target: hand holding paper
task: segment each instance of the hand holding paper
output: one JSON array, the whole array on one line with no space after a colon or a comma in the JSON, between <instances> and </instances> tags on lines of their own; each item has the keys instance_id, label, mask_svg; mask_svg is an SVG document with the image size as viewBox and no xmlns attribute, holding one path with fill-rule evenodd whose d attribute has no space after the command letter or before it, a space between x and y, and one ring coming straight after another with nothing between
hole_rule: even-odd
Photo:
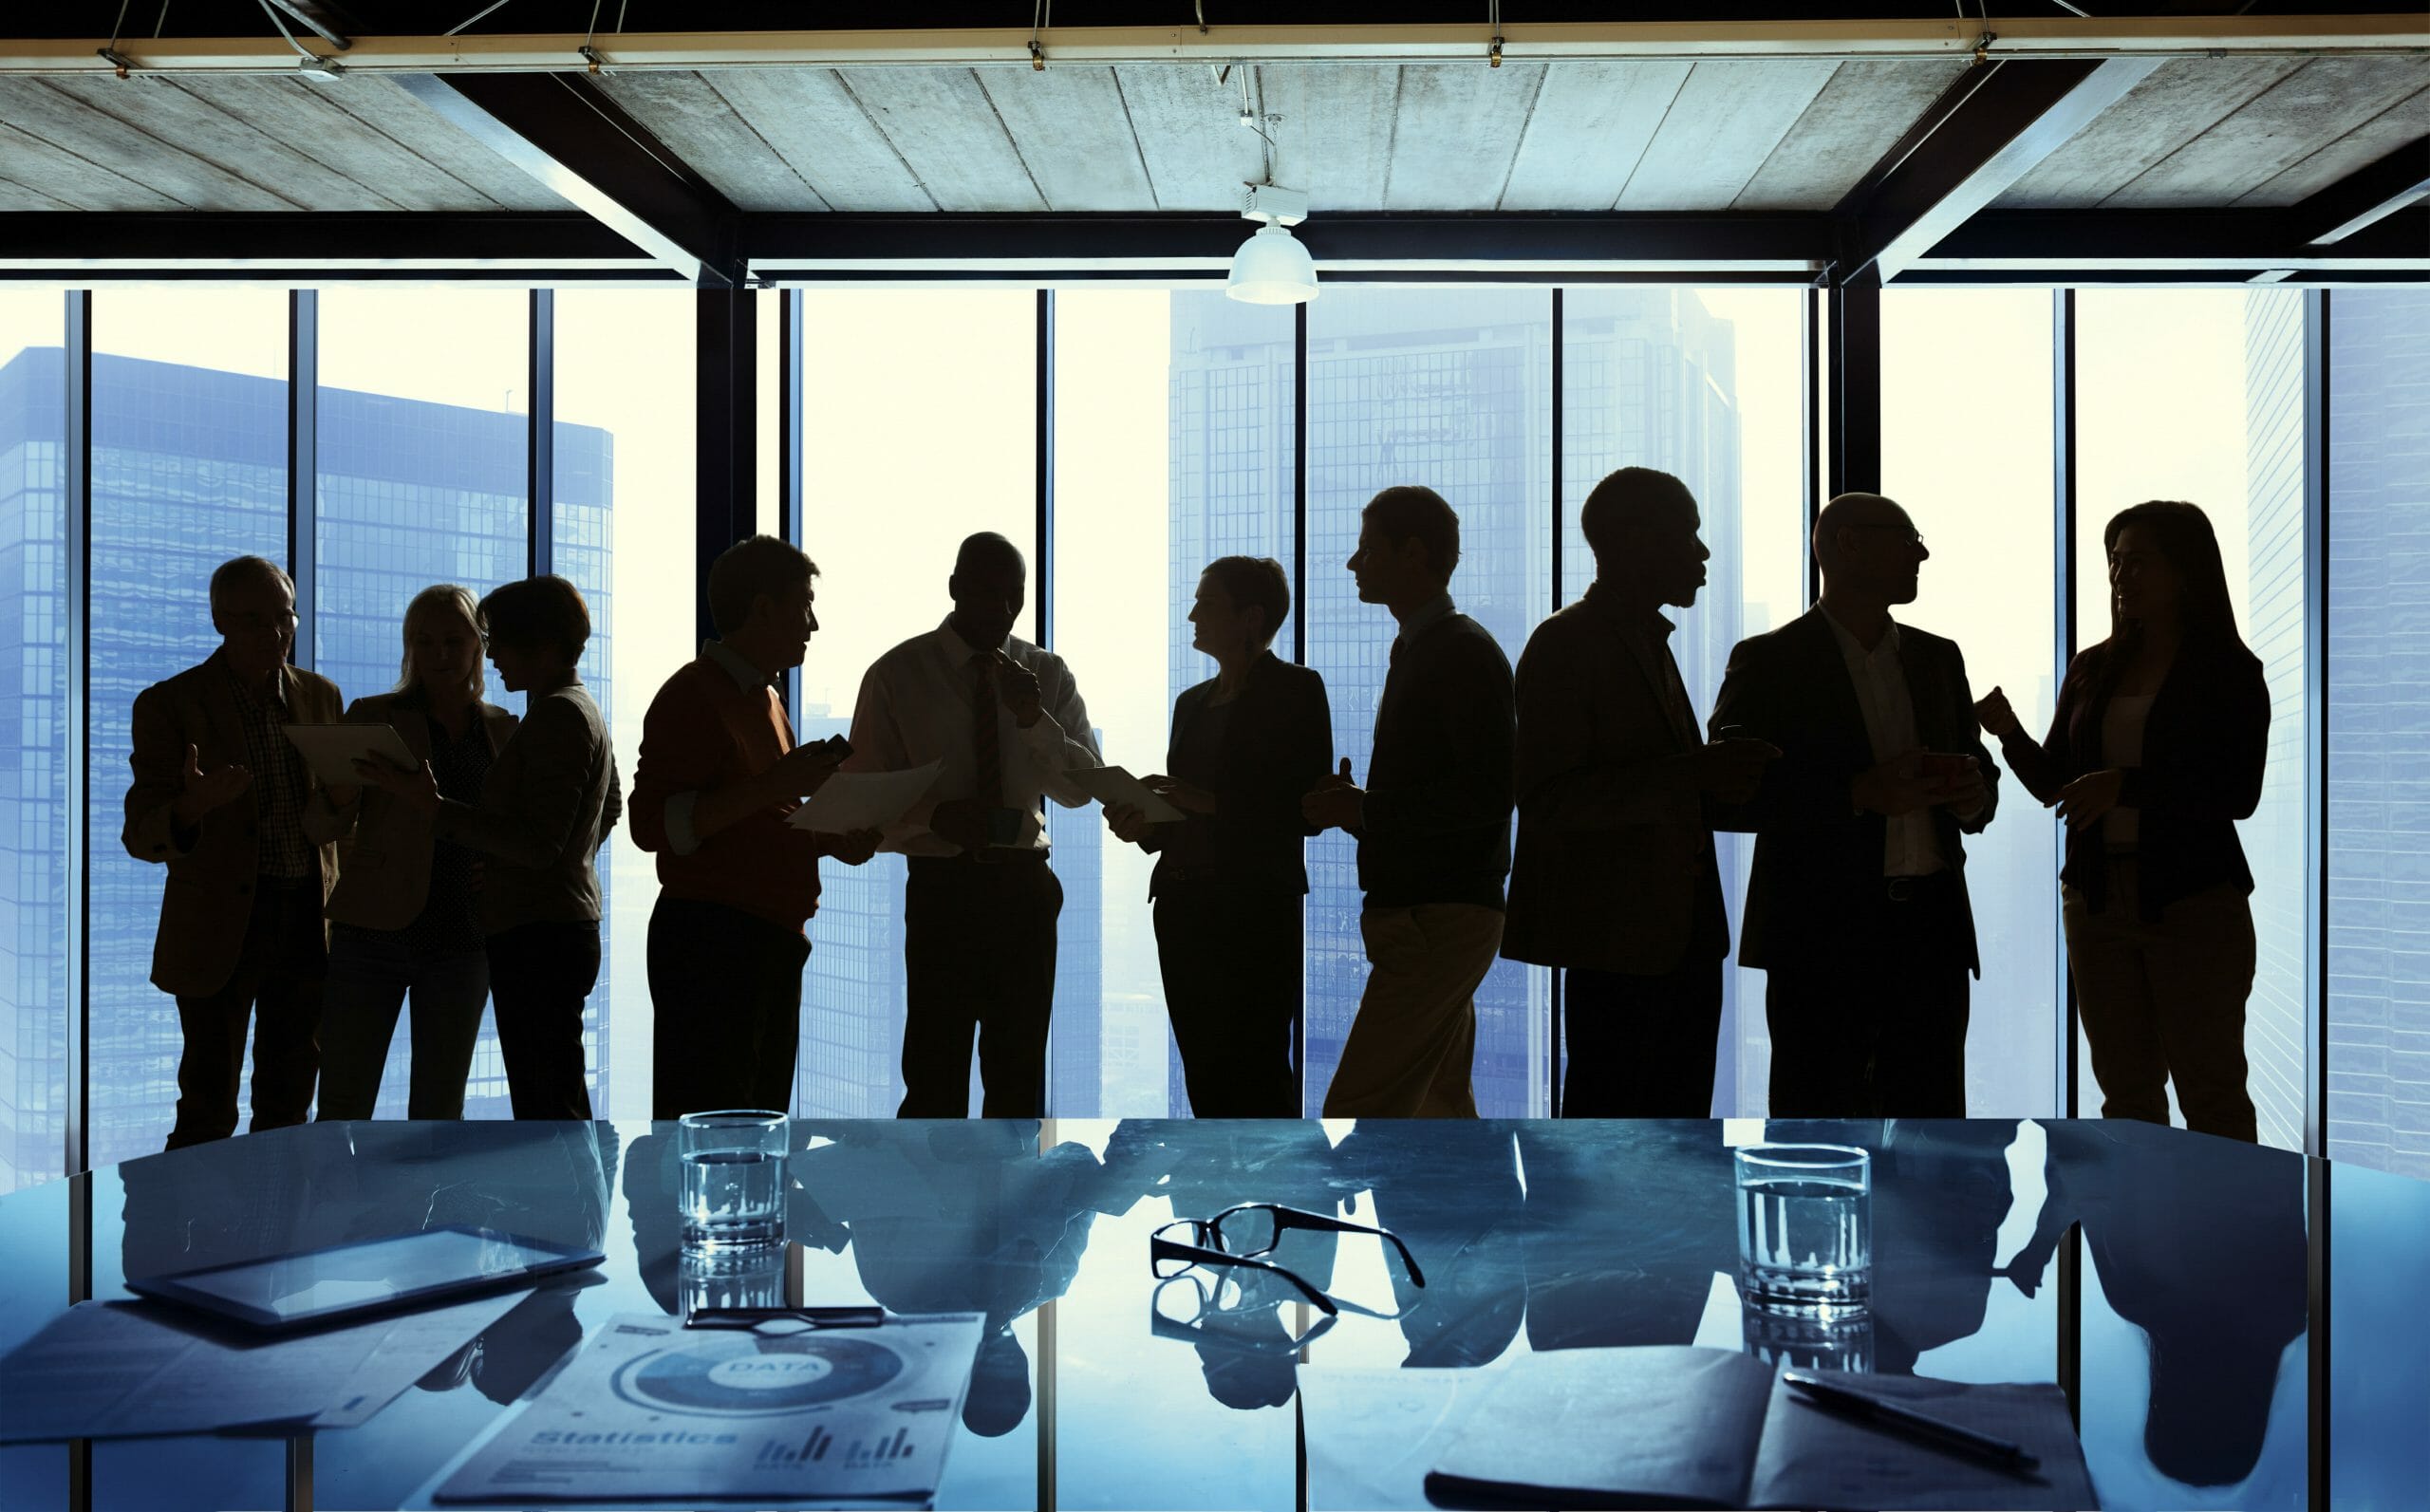
<instances>
[{"instance_id":1,"label":"hand holding paper","mask_svg":"<svg viewBox=\"0 0 2430 1512\"><path fill-rule=\"evenodd\" d=\"M902 771L872 773L837 773L826 778L788 821L793 827L825 834L847 835L858 831L880 830L898 821L922 799L933 784L941 763L933 760L922 766Z\"/></svg>"},{"instance_id":2,"label":"hand holding paper","mask_svg":"<svg viewBox=\"0 0 2430 1512\"><path fill-rule=\"evenodd\" d=\"M1150 823L1172 823L1184 821L1187 815L1121 766L1075 769L1065 774L1074 786L1107 807L1126 806L1137 809Z\"/></svg>"}]
</instances>

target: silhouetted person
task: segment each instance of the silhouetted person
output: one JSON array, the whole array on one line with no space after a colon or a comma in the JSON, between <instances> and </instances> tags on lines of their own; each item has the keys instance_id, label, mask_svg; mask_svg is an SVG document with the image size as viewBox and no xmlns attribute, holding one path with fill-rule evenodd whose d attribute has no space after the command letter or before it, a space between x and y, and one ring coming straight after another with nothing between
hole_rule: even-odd
<instances>
[{"instance_id":1,"label":"silhouetted person","mask_svg":"<svg viewBox=\"0 0 2430 1512\"><path fill-rule=\"evenodd\" d=\"M484 853L481 905L495 1025L514 1113L517 1119L589 1119L591 1114L582 1037L582 1013L600 966L600 891L593 860L623 810L609 731L575 669L591 626L580 591L563 577L548 575L505 584L479 605L490 635L489 655L505 691L528 693L528 713L492 765L477 806L443 795L427 762L412 773L358 762L364 775L429 817L437 838Z\"/></svg>"},{"instance_id":2,"label":"silhouetted person","mask_svg":"<svg viewBox=\"0 0 2430 1512\"><path fill-rule=\"evenodd\" d=\"M1408 1353L1401 1364L1412 1368L1483 1365L1500 1356L1517 1336L1527 1307L1525 1203L1512 1122L1494 1122L1434 1128L1371 1118L1355 1127L1334 1149L1336 1182L1371 1194L1372 1211L1353 1219L1390 1230L1410 1247L1426 1283L1417 1287L1386 1243L1383 1262Z\"/></svg>"},{"instance_id":3,"label":"silhouetted person","mask_svg":"<svg viewBox=\"0 0 2430 1512\"><path fill-rule=\"evenodd\" d=\"M841 755L821 744L799 746L773 681L802 662L813 632L816 564L791 543L760 534L727 549L711 564L706 584L716 637L661 687L647 714L630 806L630 832L641 849L656 853L661 889L649 927L648 974L653 1010L653 1118L671 1121L690 1112L731 1108L790 1110L797 1052L802 968L811 947L803 924L816 911L822 853L857 866L872 855L878 833L820 834L791 827L790 816L832 773Z\"/></svg>"},{"instance_id":4,"label":"silhouetted person","mask_svg":"<svg viewBox=\"0 0 2430 1512\"><path fill-rule=\"evenodd\" d=\"M1744 734L1782 749L1747 805L1717 807L1718 823L1758 835L1738 950L1740 963L1767 970L1766 1017L1772 1044L1769 1111L1774 1117L1963 1116L1970 975L1980 973L1960 832L1980 832L1995 813L1997 771L1978 739L1961 653L1953 643L1892 621L1890 607L1914 602L1926 548L1903 509L1877 494L1845 493L1818 514L1812 544L1824 579L1822 603L1779 630L1743 640L1733 650L1711 720L1715 737Z\"/></svg>"},{"instance_id":5,"label":"silhouetted person","mask_svg":"<svg viewBox=\"0 0 2430 1512\"><path fill-rule=\"evenodd\" d=\"M2062 884L2067 954L2105 1116L2167 1123L2170 1080L2190 1129L2254 1141L2255 1111L2246 1087L2245 1014L2257 957L2249 896L2255 886L2234 826L2254 812L2262 791L2271 699L2262 665L2238 636L2218 547L2208 518L2192 503L2152 500L2118 513L2103 531L2112 588L2110 636L2076 656L2061 686L2049 736L2037 744L1995 686L1977 707L1984 730L1998 737L2017 778L2044 804L2055 803L2067 827Z\"/></svg>"},{"instance_id":6,"label":"silhouetted person","mask_svg":"<svg viewBox=\"0 0 2430 1512\"><path fill-rule=\"evenodd\" d=\"M356 1120L372 1118L397 1018L410 993L411 1055L407 1116L416 1119L460 1119L481 1016L489 995L489 967L480 926L476 851L435 837L431 813L374 786L323 789L305 811L305 830L316 842L352 841L347 866L328 900L330 960L323 1010L319 1119ZM442 797L477 804L489 771L517 724L515 715L483 700L482 630L477 605L470 590L452 584L423 588L404 611L402 676L392 692L357 699L346 712L346 722L388 725L431 770Z\"/></svg>"},{"instance_id":7,"label":"silhouetted person","mask_svg":"<svg viewBox=\"0 0 2430 1512\"><path fill-rule=\"evenodd\" d=\"M122 844L133 858L167 866L150 980L177 999L183 1042L171 1149L234 1133L250 1019L253 1037L252 1129L300 1124L311 1107L319 1060L317 1038L328 949L322 907L337 876L337 849L308 837L302 818L313 785L304 759L280 728L288 722L334 722L344 704L335 683L288 663L297 624L292 582L275 563L251 555L222 564L212 575L209 604L222 644L203 663L144 690L135 700Z\"/></svg>"},{"instance_id":8,"label":"silhouetted person","mask_svg":"<svg viewBox=\"0 0 2430 1512\"><path fill-rule=\"evenodd\" d=\"M1216 659L1219 675L1185 690L1175 702L1166 774L1146 782L1187 817L1151 827L1137 808L1116 805L1105 812L1114 835L1159 854L1150 886L1166 999L1195 1116L1298 1118L1301 1110L1292 1029L1303 997L1306 824L1299 800L1332 770L1330 712L1319 674L1278 659L1269 645L1291 603L1287 577L1274 559L1230 556L1214 561L1201 576L1192 611L1193 647Z\"/></svg>"},{"instance_id":9,"label":"silhouetted person","mask_svg":"<svg viewBox=\"0 0 2430 1512\"><path fill-rule=\"evenodd\" d=\"M1516 1134L1525 1179L1526 1335L1532 1350L1691 1342L1706 1308L1715 1272L1736 1275L1738 1249L1732 1157L1716 1124L1702 1121L1520 1122Z\"/></svg>"},{"instance_id":10,"label":"silhouetted person","mask_svg":"<svg viewBox=\"0 0 2430 1512\"><path fill-rule=\"evenodd\" d=\"M1026 561L1004 536L983 532L963 541L947 588L955 607L937 629L896 645L868 669L855 709L847 771L893 771L942 763L926 796L886 832L883 848L907 854L903 1117L964 1117L974 1031L977 1036L984 1116L1037 1116L1043 1113L1046 1049L1063 890L1050 865L1042 798L1077 809L1091 800L1065 774L1103 765L1083 701L1063 659L1010 634L1025 601Z\"/></svg>"},{"instance_id":11,"label":"silhouetted person","mask_svg":"<svg viewBox=\"0 0 2430 1512\"><path fill-rule=\"evenodd\" d=\"M1317 828L1341 828L1358 837L1358 877L1365 896L1360 924L1371 971L1324 1105L1324 1116L1476 1116L1471 1082L1475 1030L1473 994L1495 959L1504 928L1504 881L1509 869L1514 748L1514 693L1509 663L1486 628L1455 608L1448 588L1459 558L1458 518L1442 496L1420 485L1385 488L1364 509L1357 551L1348 562L1361 602L1386 606L1400 626L1375 718L1368 787L1354 785L1349 763L1303 800L1303 816Z\"/></svg>"},{"instance_id":12,"label":"silhouetted person","mask_svg":"<svg viewBox=\"0 0 2430 1512\"><path fill-rule=\"evenodd\" d=\"M1632 466L1608 475L1586 496L1580 520L1598 572L1583 598L1547 618L1530 637L1518 667L1518 829L1503 956L1563 968L1567 1069L1560 1111L1569 1117L1706 1117L1710 1111L1729 931L1705 795L1745 802L1777 750L1755 739L1704 739L1668 642L1674 627L1661 607L1691 607L1706 578L1698 507L1686 486L1668 473Z\"/></svg>"}]
</instances>

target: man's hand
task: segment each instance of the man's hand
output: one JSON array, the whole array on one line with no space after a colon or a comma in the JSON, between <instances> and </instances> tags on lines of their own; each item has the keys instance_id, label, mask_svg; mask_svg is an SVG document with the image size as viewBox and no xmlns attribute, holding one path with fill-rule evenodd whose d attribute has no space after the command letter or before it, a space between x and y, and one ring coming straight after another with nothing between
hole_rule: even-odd
<instances>
[{"instance_id":1,"label":"man's hand","mask_svg":"<svg viewBox=\"0 0 2430 1512\"><path fill-rule=\"evenodd\" d=\"M1766 741L1743 737L1715 739L1689 753L1689 767L1696 790L1711 794L1729 804L1743 803L1753 797L1767 765L1783 756L1781 749Z\"/></svg>"},{"instance_id":2,"label":"man's hand","mask_svg":"<svg viewBox=\"0 0 2430 1512\"><path fill-rule=\"evenodd\" d=\"M863 866L874 855L883 838L881 831L873 829L865 829L839 834L825 834L820 837L827 854L850 866Z\"/></svg>"},{"instance_id":3,"label":"man's hand","mask_svg":"<svg viewBox=\"0 0 2430 1512\"><path fill-rule=\"evenodd\" d=\"M1185 812L1211 815L1218 812L1218 800L1212 793L1184 780L1162 775L1151 775L1142 779L1145 786Z\"/></svg>"},{"instance_id":4,"label":"man's hand","mask_svg":"<svg viewBox=\"0 0 2430 1512\"><path fill-rule=\"evenodd\" d=\"M329 802L336 808L343 809L354 805L361 793L361 788L356 785L325 785L323 789Z\"/></svg>"},{"instance_id":5,"label":"man's hand","mask_svg":"<svg viewBox=\"0 0 2430 1512\"><path fill-rule=\"evenodd\" d=\"M987 843L987 807L971 798L944 800L936 805L929 819L929 828L936 835L964 850L976 851Z\"/></svg>"},{"instance_id":6,"label":"man's hand","mask_svg":"<svg viewBox=\"0 0 2430 1512\"><path fill-rule=\"evenodd\" d=\"M1913 750L1858 775L1851 782L1850 796L1855 808L1887 816L1901 815L1930 807L1941 797L1922 775L1921 750Z\"/></svg>"},{"instance_id":7,"label":"man's hand","mask_svg":"<svg viewBox=\"0 0 2430 1512\"><path fill-rule=\"evenodd\" d=\"M353 763L354 770L369 785L379 787L403 802L426 813L436 813L440 802L440 796L432 769L427 761L412 769L399 767L384 761L358 756Z\"/></svg>"},{"instance_id":8,"label":"man's hand","mask_svg":"<svg viewBox=\"0 0 2430 1512\"><path fill-rule=\"evenodd\" d=\"M241 764L232 764L206 775L199 767L197 746L187 744L182 773L182 793L172 804L173 817L180 827L192 827L207 813L226 805L248 790L251 778L250 769Z\"/></svg>"},{"instance_id":9,"label":"man's hand","mask_svg":"<svg viewBox=\"0 0 2430 1512\"><path fill-rule=\"evenodd\" d=\"M2087 774L2061 789L2055 800L2059 815L2072 831L2097 822L2116 808L2122 791L2123 772L2118 769L2107 769Z\"/></svg>"},{"instance_id":10,"label":"man's hand","mask_svg":"<svg viewBox=\"0 0 2430 1512\"><path fill-rule=\"evenodd\" d=\"M1317 789L1302 797L1302 814L1305 821L1321 829L1356 829L1363 819L1363 791L1352 781L1350 758L1342 757L1338 774L1325 777Z\"/></svg>"},{"instance_id":11,"label":"man's hand","mask_svg":"<svg viewBox=\"0 0 2430 1512\"><path fill-rule=\"evenodd\" d=\"M1025 730L1034 726L1042 715L1041 691L1037 676L999 649L996 674L1000 700L1013 713L1018 726Z\"/></svg>"},{"instance_id":12,"label":"man's hand","mask_svg":"<svg viewBox=\"0 0 2430 1512\"><path fill-rule=\"evenodd\" d=\"M795 746L769 768L763 779L784 797L805 797L814 793L835 771L841 758L825 741Z\"/></svg>"},{"instance_id":13,"label":"man's hand","mask_svg":"<svg viewBox=\"0 0 2430 1512\"><path fill-rule=\"evenodd\" d=\"M1936 805L1950 810L1962 820L1972 819L1989 799L1989 787L1976 758L1967 755L1957 776L1937 791Z\"/></svg>"},{"instance_id":14,"label":"man's hand","mask_svg":"<svg viewBox=\"0 0 2430 1512\"><path fill-rule=\"evenodd\" d=\"M1114 804L1104 807L1104 817L1110 830L1117 839L1126 843L1137 844L1149 834L1152 827L1142 810L1133 805Z\"/></svg>"},{"instance_id":15,"label":"man's hand","mask_svg":"<svg viewBox=\"0 0 2430 1512\"><path fill-rule=\"evenodd\" d=\"M1980 729L1997 738L2005 738L2019 732L2022 724L2000 687L1995 686L1972 706Z\"/></svg>"}]
</instances>

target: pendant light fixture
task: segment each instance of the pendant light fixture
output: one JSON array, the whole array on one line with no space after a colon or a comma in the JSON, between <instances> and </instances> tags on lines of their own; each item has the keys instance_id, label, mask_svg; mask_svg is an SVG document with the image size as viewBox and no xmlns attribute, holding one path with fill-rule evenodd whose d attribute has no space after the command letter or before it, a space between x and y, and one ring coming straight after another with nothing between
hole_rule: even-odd
<instances>
[{"instance_id":1,"label":"pendant light fixture","mask_svg":"<svg viewBox=\"0 0 2430 1512\"><path fill-rule=\"evenodd\" d=\"M1306 218L1306 193L1284 189L1266 183L1247 186L1243 201L1243 216L1263 224L1236 252L1230 264L1226 289L1228 297L1249 303L1273 305L1304 303L1317 297L1318 280L1310 252L1284 229Z\"/></svg>"}]
</instances>

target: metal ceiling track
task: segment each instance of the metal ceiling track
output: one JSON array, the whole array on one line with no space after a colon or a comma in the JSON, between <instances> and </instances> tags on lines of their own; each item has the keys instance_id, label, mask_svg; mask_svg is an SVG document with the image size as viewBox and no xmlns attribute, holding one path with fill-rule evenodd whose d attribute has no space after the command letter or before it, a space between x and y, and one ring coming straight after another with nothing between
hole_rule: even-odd
<instances>
[{"instance_id":1,"label":"metal ceiling track","mask_svg":"<svg viewBox=\"0 0 2430 1512\"><path fill-rule=\"evenodd\" d=\"M1368 63L1373 64L1486 63L1497 41L1492 27L1482 24L1022 28L355 37L342 58L345 72L427 74L592 69L690 70L766 66L989 66ZM2430 56L2430 27L2417 14L2093 18L2064 15L1958 19L1782 22L1512 23L1499 28L1500 60L1510 63L1648 59L1910 58L2070 59L2415 53ZM292 46L274 37L119 39L113 52L138 73L293 73L300 61ZM0 40L0 75L112 72L107 38Z\"/></svg>"}]
</instances>

